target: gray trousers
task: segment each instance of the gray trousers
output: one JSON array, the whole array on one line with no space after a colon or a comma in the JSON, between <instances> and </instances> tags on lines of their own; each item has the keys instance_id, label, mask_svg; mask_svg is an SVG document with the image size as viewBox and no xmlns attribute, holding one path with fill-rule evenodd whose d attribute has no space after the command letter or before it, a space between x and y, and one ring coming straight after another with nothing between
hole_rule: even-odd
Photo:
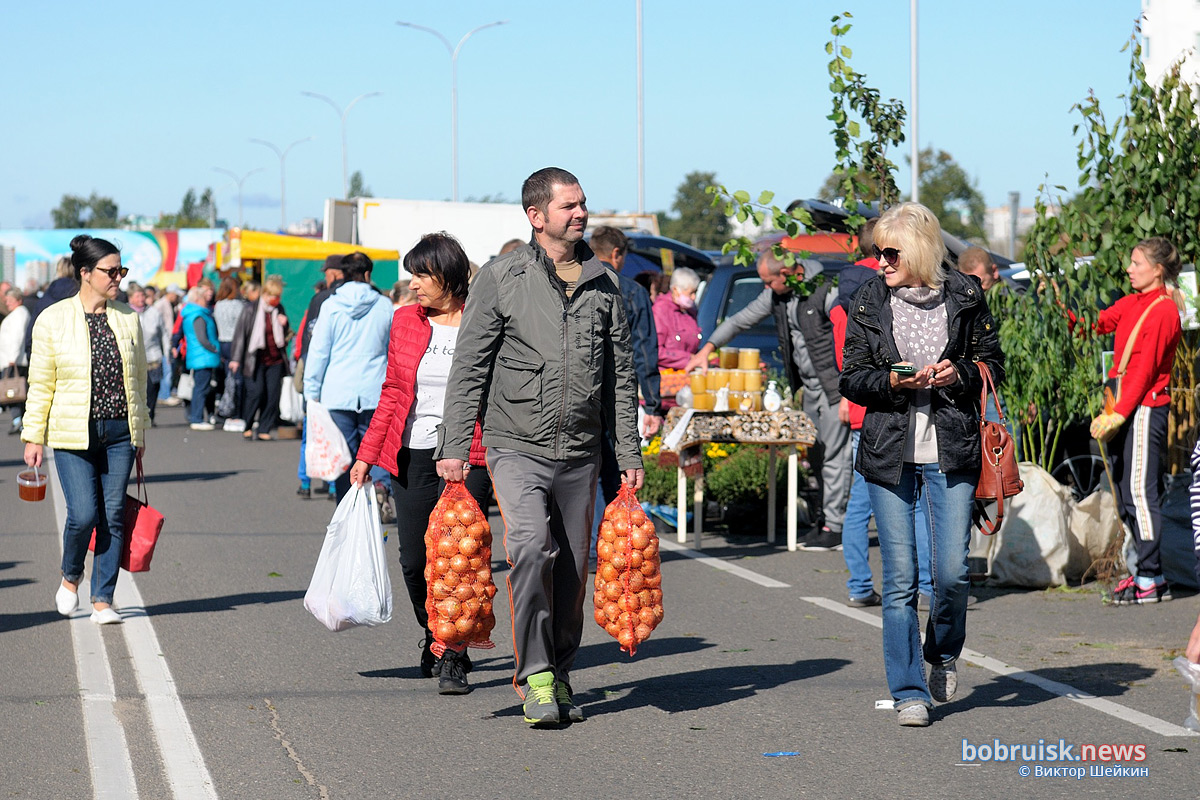
<instances>
[{"instance_id":1,"label":"gray trousers","mask_svg":"<svg viewBox=\"0 0 1200 800\"><path fill-rule=\"evenodd\" d=\"M823 392L813 392L806 388L803 395L803 410L811 419L816 429L818 442L811 452L809 461L817 471L821 497L823 524L838 532L842 530L853 477L851 434L850 426L839 421L837 403L830 405Z\"/></svg>"},{"instance_id":2,"label":"gray trousers","mask_svg":"<svg viewBox=\"0 0 1200 800\"><path fill-rule=\"evenodd\" d=\"M487 462L497 503L505 524L504 547L510 568L507 577L511 605L516 685L520 695L529 675L552 670L559 680L567 680L581 642L587 584L589 545L601 456L567 461L556 461L493 446L487 450Z\"/></svg>"}]
</instances>

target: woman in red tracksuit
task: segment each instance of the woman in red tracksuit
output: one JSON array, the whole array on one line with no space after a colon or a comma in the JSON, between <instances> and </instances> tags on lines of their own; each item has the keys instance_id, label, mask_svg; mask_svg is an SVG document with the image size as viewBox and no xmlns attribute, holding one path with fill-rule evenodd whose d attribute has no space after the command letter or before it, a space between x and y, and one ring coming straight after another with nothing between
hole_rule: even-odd
<instances>
[{"instance_id":1,"label":"woman in red tracksuit","mask_svg":"<svg viewBox=\"0 0 1200 800\"><path fill-rule=\"evenodd\" d=\"M417 620L426 631L419 668L426 678L438 674L441 694L461 694L469 691L465 673L472 668L463 646L456 649L433 639L426 610L425 537L429 518L445 486L436 473L433 455L442 418L446 386L468 288L470 262L458 241L444 232L425 235L404 257L404 268L413 275L411 283L418 303L396 309L391 329L386 376L378 406L361 443L350 474L353 485L367 482L370 465L378 465L390 471L396 507L401 568ZM480 468L470 470L465 484L486 517L491 486L477 423L469 464Z\"/></svg>"},{"instance_id":2,"label":"woman in red tracksuit","mask_svg":"<svg viewBox=\"0 0 1200 800\"><path fill-rule=\"evenodd\" d=\"M1182 268L1177 250L1166 238L1154 237L1142 241L1133 249L1127 271L1133 291L1100 313L1094 329L1097 334L1115 333L1113 367L1108 378L1121 378L1114 410L1098 415L1091 423L1091 436L1108 444L1108 452L1119 494L1119 508L1135 539L1137 567L1114 588L1113 602L1118 605L1158 603L1172 599L1161 565L1161 488L1167 465L1168 384L1181 331L1179 313L1168 285L1174 285ZM1120 363L1128 347L1132 350L1124 376L1118 375Z\"/></svg>"}]
</instances>

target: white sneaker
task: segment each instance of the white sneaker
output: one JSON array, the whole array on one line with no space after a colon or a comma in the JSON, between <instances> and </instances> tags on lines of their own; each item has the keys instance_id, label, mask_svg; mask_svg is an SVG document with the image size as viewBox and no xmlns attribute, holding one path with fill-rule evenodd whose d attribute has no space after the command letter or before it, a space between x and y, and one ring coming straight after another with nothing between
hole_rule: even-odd
<instances>
[{"instance_id":1,"label":"white sneaker","mask_svg":"<svg viewBox=\"0 0 1200 800\"><path fill-rule=\"evenodd\" d=\"M201 422L199 423L191 423L189 426L191 430L204 431L211 431L216 428L213 424L206 422Z\"/></svg>"},{"instance_id":2,"label":"white sneaker","mask_svg":"<svg viewBox=\"0 0 1200 800\"><path fill-rule=\"evenodd\" d=\"M226 419L223 425L223 431L230 432L243 432L245 429L245 424L243 419Z\"/></svg>"},{"instance_id":3,"label":"white sneaker","mask_svg":"<svg viewBox=\"0 0 1200 800\"><path fill-rule=\"evenodd\" d=\"M123 623L123 618L114 608L110 607L102 610L93 610L90 618L92 622L99 625L114 624Z\"/></svg>"},{"instance_id":4,"label":"white sneaker","mask_svg":"<svg viewBox=\"0 0 1200 800\"><path fill-rule=\"evenodd\" d=\"M61 583L56 593L55 598L56 606L58 613L64 616L68 616L75 611L78 606L78 593L71 591Z\"/></svg>"},{"instance_id":5,"label":"white sneaker","mask_svg":"<svg viewBox=\"0 0 1200 800\"><path fill-rule=\"evenodd\" d=\"M930 718L928 708L922 703L913 703L899 710L898 715L898 721L900 726L909 727L926 727L930 725Z\"/></svg>"}]
</instances>

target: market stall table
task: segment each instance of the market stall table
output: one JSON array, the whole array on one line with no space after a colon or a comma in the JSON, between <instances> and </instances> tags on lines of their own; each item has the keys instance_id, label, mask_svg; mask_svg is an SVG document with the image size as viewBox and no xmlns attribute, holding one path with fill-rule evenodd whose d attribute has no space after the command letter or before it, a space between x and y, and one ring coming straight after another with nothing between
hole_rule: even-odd
<instances>
[{"instance_id":1,"label":"market stall table","mask_svg":"<svg viewBox=\"0 0 1200 800\"><path fill-rule=\"evenodd\" d=\"M769 464L767 541L775 543L776 501L775 472L778 446L788 446L788 479L787 534L788 551L796 551L797 545L798 456L796 445L810 446L816 443L816 430L810 418L800 410L729 412L699 412L689 409L675 408L670 410L665 421L663 447L679 454L680 460L677 470L677 535L679 544L686 543L687 536L685 468L694 473L694 546L699 551L703 529L704 478L698 457L685 465L687 449L712 442L721 443L757 444L767 446Z\"/></svg>"}]
</instances>

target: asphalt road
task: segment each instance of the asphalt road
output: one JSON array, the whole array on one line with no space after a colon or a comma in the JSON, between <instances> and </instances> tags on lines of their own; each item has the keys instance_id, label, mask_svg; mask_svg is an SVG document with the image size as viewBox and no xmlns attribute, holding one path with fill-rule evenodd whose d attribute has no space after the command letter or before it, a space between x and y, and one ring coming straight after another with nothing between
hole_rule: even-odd
<instances>
[{"instance_id":1,"label":"asphalt road","mask_svg":"<svg viewBox=\"0 0 1200 800\"><path fill-rule=\"evenodd\" d=\"M496 597L496 649L477 654L470 695L444 698L417 670L419 630L410 612L390 538L396 616L385 626L330 634L301 605L334 504L295 497L297 442L246 443L235 433L188 431L181 409L164 409L147 451L150 500L167 518L151 572L121 576L119 603L131 618L124 626L94 627L83 617L65 621L52 608L60 555L53 496L37 504L17 500L15 482L21 450L16 437L0 437L0 647L5 678L0 693L0 798L114 797L279 800L318 798L703 798L1024 796L1029 797L1196 796L1200 738L1179 735L1190 696L1169 663L1182 649L1200 606L1194 594L1157 607L1107 608L1094 591L1016 591L980 588L968 614L968 639L957 698L937 708L928 729L903 729L875 703L886 698L877 609L856 612L843 606L845 568L840 553L790 553L752 531L706 539L704 555L787 585L771 588L675 549L663 550L666 619L632 659L589 619L573 681L588 721L545 731L526 727L513 689L509 612L503 589ZM1044 774L1053 761L963 762L966 745L1055 743L1144 745L1145 759L1119 763L1148 771L1141 777L1094 777L1089 763L1065 764L1085 775ZM502 588L502 546L496 546L495 567Z\"/></svg>"}]
</instances>

